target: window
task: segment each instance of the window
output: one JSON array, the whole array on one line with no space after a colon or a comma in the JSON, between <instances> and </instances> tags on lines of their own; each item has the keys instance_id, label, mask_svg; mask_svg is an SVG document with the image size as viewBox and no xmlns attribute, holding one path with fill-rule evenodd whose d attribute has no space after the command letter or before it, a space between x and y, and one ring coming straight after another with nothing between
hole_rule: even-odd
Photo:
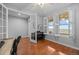
<instances>
[{"instance_id":1,"label":"window","mask_svg":"<svg viewBox=\"0 0 79 59\"><path fill-rule=\"evenodd\" d=\"M70 25L69 14L67 11L59 15L59 33L62 34L69 35L70 33L70 27L71 29Z\"/></svg>"},{"instance_id":2,"label":"window","mask_svg":"<svg viewBox=\"0 0 79 59\"><path fill-rule=\"evenodd\" d=\"M48 33L51 34L53 33L53 19L50 15L48 18Z\"/></svg>"}]
</instances>

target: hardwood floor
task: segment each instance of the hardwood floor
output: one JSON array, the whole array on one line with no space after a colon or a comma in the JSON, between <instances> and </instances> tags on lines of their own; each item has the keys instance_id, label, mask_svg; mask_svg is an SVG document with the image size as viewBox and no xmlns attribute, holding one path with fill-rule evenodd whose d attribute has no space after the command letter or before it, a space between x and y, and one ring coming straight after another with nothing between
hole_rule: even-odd
<instances>
[{"instance_id":1,"label":"hardwood floor","mask_svg":"<svg viewBox=\"0 0 79 59\"><path fill-rule=\"evenodd\" d=\"M79 51L65 46L58 44L57 43L46 40L39 40L37 44L33 43L29 41L29 38L23 38L20 40L20 44L19 42L17 50L17 55L78 55L79 53Z\"/></svg>"}]
</instances>

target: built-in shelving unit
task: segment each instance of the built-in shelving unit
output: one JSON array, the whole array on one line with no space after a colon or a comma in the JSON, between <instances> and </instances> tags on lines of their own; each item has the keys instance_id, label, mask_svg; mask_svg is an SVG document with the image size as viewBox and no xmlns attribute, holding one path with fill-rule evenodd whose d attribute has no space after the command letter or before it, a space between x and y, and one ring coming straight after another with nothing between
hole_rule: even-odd
<instances>
[{"instance_id":1,"label":"built-in shelving unit","mask_svg":"<svg viewBox=\"0 0 79 59\"><path fill-rule=\"evenodd\" d=\"M47 34L48 26L48 21L47 17L44 17L43 22L43 31L46 35Z\"/></svg>"},{"instance_id":2,"label":"built-in shelving unit","mask_svg":"<svg viewBox=\"0 0 79 59\"><path fill-rule=\"evenodd\" d=\"M2 5L0 5L0 41L3 37L2 28Z\"/></svg>"},{"instance_id":3,"label":"built-in shelving unit","mask_svg":"<svg viewBox=\"0 0 79 59\"><path fill-rule=\"evenodd\" d=\"M7 14L8 16L6 7L4 7L1 3L0 5L0 40L7 38L7 31L8 27L7 22L8 24L7 19Z\"/></svg>"}]
</instances>

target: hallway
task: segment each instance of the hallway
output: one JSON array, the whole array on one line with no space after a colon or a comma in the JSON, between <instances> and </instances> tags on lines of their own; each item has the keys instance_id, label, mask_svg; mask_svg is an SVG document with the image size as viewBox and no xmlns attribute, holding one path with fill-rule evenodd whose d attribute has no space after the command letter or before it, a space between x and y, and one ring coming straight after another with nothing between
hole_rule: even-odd
<instances>
[{"instance_id":1,"label":"hallway","mask_svg":"<svg viewBox=\"0 0 79 59\"><path fill-rule=\"evenodd\" d=\"M79 51L75 50L76 49L69 48L59 44L46 40L39 40L37 44L33 43L29 41L29 38L22 38L20 41L20 42L17 49L17 55L78 55L79 53Z\"/></svg>"}]
</instances>

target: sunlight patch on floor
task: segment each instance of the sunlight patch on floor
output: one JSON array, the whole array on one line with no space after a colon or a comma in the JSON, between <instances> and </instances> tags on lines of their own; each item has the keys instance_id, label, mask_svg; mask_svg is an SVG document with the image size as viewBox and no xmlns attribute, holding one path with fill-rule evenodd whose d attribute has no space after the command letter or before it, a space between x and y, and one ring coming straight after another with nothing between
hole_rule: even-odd
<instances>
[{"instance_id":1,"label":"sunlight patch on floor","mask_svg":"<svg viewBox=\"0 0 79 59\"><path fill-rule=\"evenodd\" d=\"M67 55L59 51L59 53L58 51L59 55Z\"/></svg>"},{"instance_id":2,"label":"sunlight patch on floor","mask_svg":"<svg viewBox=\"0 0 79 59\"><path fill-rule=\"evenodd\" d=\"M48 45L48 49L50 52L54 52L57 51L53 48L49 46Z\"/></svg>"}]
</instances>

